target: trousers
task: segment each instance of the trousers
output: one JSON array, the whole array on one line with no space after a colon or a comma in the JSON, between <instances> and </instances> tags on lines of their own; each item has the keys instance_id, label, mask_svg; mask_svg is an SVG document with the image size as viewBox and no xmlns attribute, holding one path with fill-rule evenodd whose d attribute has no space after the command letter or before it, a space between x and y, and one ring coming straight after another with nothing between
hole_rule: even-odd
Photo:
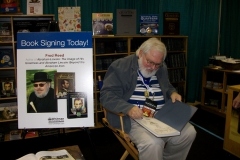
<instances>
[{"instance_id":1,"label":"trousers","mask_svg":"<svg viewBox=\"0 0 240 160\"><path fill-rule=\"evenodd\" d=\"M187 156L192 144L195 139L196 135L196 131L194 127L189 123L188 122L182 130L180 135L179 136L167 137L159 138L154 135L150 132L148 131L140 125L135 121L131 119L131 129L129 133L129 137L131 140L136 146L138 150L139 154L139 160L150 160L148 159L155 160L185 160Z\"/></svg>"}]
</instances>

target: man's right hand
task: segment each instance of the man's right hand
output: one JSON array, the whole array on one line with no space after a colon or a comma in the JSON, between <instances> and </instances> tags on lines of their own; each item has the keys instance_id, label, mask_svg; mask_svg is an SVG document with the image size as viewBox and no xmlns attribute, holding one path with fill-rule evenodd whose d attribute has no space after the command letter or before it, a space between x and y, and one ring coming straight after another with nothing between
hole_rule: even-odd
<instances>
[{"instance_id":1,"label":"man's right hand","mask_svg":"<svg viewBox=\"0 0 240 160\"><path fill-rule=\"evenodd\" d=\"M141 109L139 107L135 106L132 108L131 109L128 113L128 115L131 117L129 118L136 119L141 119L143 117L143 113Z\"/></svg>"},{"instance_id":2,"label":"man's right hand","mask_svg":"<svg viewBox=\"0 0 240 160\"><path fill-rule=\"evenodd\" d=\"M235 98L233 101L233 107L236 108L240 108L240 92Z\"/></svg>"}]
</instances>

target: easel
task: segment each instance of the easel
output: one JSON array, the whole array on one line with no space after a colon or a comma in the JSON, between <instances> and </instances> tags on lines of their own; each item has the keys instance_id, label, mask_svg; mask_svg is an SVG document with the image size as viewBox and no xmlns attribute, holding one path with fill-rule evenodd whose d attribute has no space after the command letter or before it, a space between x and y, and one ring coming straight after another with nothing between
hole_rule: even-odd
<instances>
[{"instance_id":1,"label":"easel","mask_svg":"<svg viewBox=\"0 0 240 160\"><path fill-rule=\"evenodd\" d=\"M93 153L93 158L96 159L98 158L95 146L93 142L91 137L89 128L87 127L81 127L88 137L90 143L91 149ZM64 133L65 135L65 132Z\"/></svg>"},{"instance_id":2,"label":"easel","mask_svg":"<svg viewBox=\"0 0 240 160\"><path fill-rule=\"evenodd\" d=\"M94 159L97 159L99 157L97 155L95 146L91 138L90 131L88 127L86 128L87 127L83 127L84 132L86 133L89 139L91 147L93 154Z\"/></svg>"}]
</instances>

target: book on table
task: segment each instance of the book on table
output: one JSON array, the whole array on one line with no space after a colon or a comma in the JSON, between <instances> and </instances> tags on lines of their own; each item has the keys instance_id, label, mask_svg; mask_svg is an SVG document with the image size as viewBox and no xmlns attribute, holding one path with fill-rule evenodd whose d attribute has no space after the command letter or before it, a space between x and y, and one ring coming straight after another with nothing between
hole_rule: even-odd
<instances>
[{"instance_id":1,"label":"book on table","mask_svg":"<svg viewBox=\"0 0 240 160\"><path fill-rule=\"evenodd\" d=\"M160 110L155 113L154 117L149 117L143 116L143 118L141 119L133 119L137 122L157 137L161 137L176 136L181 134L181 131L198 109L195 107L179 101L174 102L174 103L170 100L165 103L165 104Z\"/></svg>"},{"instance_id":2,"label":"book on table","mask_svg":"<svg viewBox=\"0 0 240 160\"><path fill-rule=\"evenodd\" d=\"M35 154L31 153L28 154L23 156L16 160L44 160L46 159L51 160L55 159L68 160L75 160L69 153L67 150L63 149L62 150L52 151L40 151Z\"/></svg>"}]
</instances>

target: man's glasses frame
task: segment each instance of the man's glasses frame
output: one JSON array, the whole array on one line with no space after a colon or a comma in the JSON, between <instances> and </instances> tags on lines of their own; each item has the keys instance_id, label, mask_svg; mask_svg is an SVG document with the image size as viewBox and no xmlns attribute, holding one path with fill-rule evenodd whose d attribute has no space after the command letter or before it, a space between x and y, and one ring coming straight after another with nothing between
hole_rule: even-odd
<instances>
[{"instance_id":1,"label":"man's glasses frame","mask_svg":"<svg viewBox=\"0 0 240 160\"><path fill-rule=\"evenodd\" d=\"M43 83L36 84L36 83L32 85L35 87L39 87L37 86L41 87L45 87L44 86L47 82Z\"/></svg>"},{"instance_id":2,"label":"man's glasses frame","mask_svg":"<svg viewBox=\"0 0 240 160\"><path fill-rule=\"evenodd\" d=\"M164 64L162 63L155 63L147 59L146 54L143 54L148 65L153 66L156 68L158 68Z\"/></svg>"}]
</instances>

